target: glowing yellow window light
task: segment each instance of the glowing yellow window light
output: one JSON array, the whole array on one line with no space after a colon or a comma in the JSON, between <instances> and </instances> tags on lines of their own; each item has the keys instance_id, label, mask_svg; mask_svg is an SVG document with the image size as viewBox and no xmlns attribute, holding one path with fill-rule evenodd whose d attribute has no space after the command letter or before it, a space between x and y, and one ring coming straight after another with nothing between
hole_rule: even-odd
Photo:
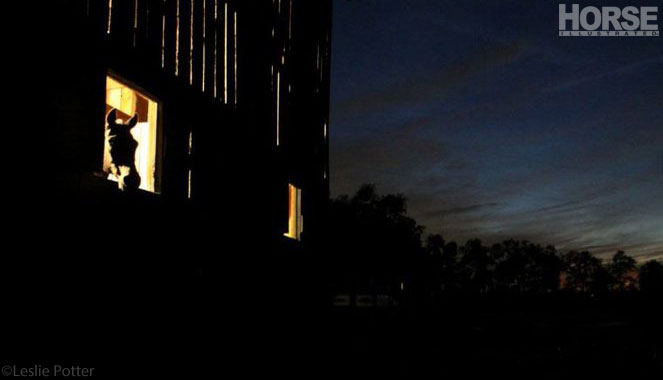
<instances>
[{"instance_id":1,"label":"glowing yellow window light","mask_svg":"<svg viewBox=\"0 0 663 380\"><path fill-rule=\"evenodd\" d=\"M107 75L106 82L106 112L114 108L118 111L118 119L129 120L134 114L138 113L138 124L131 130L131 134L138 143L138 148L136 149L135 164L141 179L140 189L151 192L157 192L156 183L157 122L158 114L158 103L145 95ZM106 140L104 149L103 168L105 172L110 172L111 159L109 142ZM109 174L108 179L118 181L113 174Z\"/></svg>"},{"instance_id":2,"label":"glowing yellow window light","mask_svg":"<svg viewBox=\"0 0 663 380\"><path fill-rule=\"evenodd\" d=\"M301 203L301 189L289 183L288 187L289 191L288 224L288 232L283 235L292 239L300 240L303 229L303 219Z\"/></svg>"}]
</instances>

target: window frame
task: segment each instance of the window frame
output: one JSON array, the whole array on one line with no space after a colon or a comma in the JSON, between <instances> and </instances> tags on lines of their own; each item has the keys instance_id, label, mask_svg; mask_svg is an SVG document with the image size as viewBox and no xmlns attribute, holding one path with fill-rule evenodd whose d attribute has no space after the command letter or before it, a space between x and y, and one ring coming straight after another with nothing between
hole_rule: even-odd
<instances>
[{"instance_id":1,"label":"window frame","mask_svg":"<svg viewBox=\"0 0 663 380\"><path fill-rule=\"evenodd\" d=\"M125 86L138 93L143 97L155 103L157 108L156 112L155 135L155 146L154 168L154 191L150 191L142 189L138 190L148 193L155 194L162 194L163 190L163 175L164 147L163 140L164 136L163 127L164 123L163 116L163 108L164 102L152 93L146 90L141 86L110 69L105 72L103 83L104 85L103 110L104 108L103 123L103 129L105 132L106 126L106 106L107 97L106 93L108 80L109 78ZM101 148L101 168L103 172L105 150L106 148L106 135L104 133Z\"/></svg>"}]
</instances>

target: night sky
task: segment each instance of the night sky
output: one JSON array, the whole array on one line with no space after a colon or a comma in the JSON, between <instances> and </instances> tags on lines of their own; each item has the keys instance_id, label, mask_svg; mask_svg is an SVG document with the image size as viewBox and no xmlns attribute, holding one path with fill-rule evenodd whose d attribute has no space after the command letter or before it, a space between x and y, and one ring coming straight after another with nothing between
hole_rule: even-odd
<instances>
[{"instance_id":1,"label":"night sky","mask_svg":"<svg viewBox=\"0 0 663 380\"><path fill-rule=\"evenodd\" d=\"M639 259L663 257L663 37L622 37L580 38L558 37L558 1L336 0L334 13L331 135L332 195L353 194L362 183L375 183L380 193L403 193L408 197L409 213L431 233L441 233L446 239L461 242L476 236L488 244L509 238L526 239L543 244L554 244L560 249L586 249L603 256L622 249ZM611 5L662 5L660 1L611 1ZM663 27L662 13L658 22Z\"/></svg>"}]
</instances>

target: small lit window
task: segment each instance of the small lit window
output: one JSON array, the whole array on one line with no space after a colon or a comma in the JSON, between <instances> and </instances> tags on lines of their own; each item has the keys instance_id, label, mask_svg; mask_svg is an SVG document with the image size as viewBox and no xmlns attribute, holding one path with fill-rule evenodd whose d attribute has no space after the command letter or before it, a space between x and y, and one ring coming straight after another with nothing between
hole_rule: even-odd
<instances>
[{"instance_id":1,"label":"small lit window","mask_svg":"<svg viewBox=\"0 0 663 380\"><path fill-rule=\"evenodd\" d=\"M303 229L303 219L301 203L301 190L290 183L288 187L289 200L288 215L288 232L283 235L292 239L300 240Z\"/></svg>"},{"instance_id":2,"label":"small lit window","mask_svg":"<svg viewBox=\"0 0 663 380\"><path fill-rule=\"evenodd\" d=\"M109 76L106 79L106 114L115 108L118 122L127 122L136 114L138 119L136 126L131 129L131 135L138 144L135 155L135 167L140 179L139 189L151 192L158 192L157 171L157 133L158 103L135 89ZM103 167L104 172L109 173L108 179L117 182L119 178L111 171L112 161L109 142L106 137L104 149Z\"/></svg>"}]
</instances>

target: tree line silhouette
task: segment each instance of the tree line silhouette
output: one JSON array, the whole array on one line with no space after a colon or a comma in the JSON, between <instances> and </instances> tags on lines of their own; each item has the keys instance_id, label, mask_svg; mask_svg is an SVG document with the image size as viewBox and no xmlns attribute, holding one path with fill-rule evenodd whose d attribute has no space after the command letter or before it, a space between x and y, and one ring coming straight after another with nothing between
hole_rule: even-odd
<instances>
[{"instance_id":1,"label":"tree line silhouette","mask_svg":"<svg viewBox=\"0 0 663 380\"><path fill-rule=\"evenodd\" d=\"M364 185L351 197L344 195L332 200L330 210L330 228L331 238L328 245L328 266L336 273L335 286L354 292L364 291L387 293L414 291L427 294L546 294L560 291L596 295L639 291L648 294L663 294L663 266L659 261L651 260L641 265L623 251L616 252L610 260L603 261L587 251L560 251L551 245L542 245L523 240L512 239L486 246L478 239L471 239L463 244L445 240L441 234L430 234L424 238L424 228L407 215L406 198L401 194L378 195L374 185Z\"/></svg>"}]
</instances>

